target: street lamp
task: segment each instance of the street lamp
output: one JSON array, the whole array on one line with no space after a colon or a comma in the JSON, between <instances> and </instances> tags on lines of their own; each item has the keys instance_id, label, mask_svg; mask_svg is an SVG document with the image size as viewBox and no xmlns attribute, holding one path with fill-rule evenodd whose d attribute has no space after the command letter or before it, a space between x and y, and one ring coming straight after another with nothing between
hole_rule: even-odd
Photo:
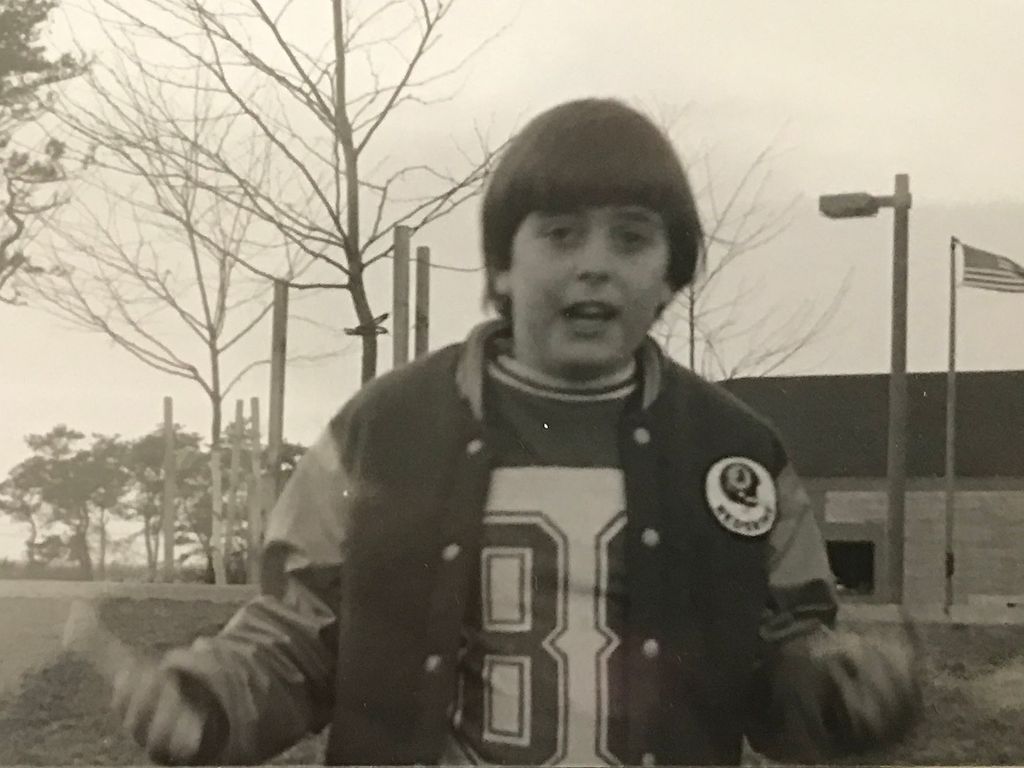
<instances>
[{"instance_id":1,"label":"street lamp","mask_svg":"<svg viewBox=\"0 0 1024 768\"><path fill-rule=\"evenodd\" d=\"M904 594L904 558L907 433L907 373L906 369L909 214L912 202L908 174L896 174L893 195L877 196L861 192L826 195L819 197L819 210L825 217L838 219L876 216L880 208L892 208L894 212L894 227L892 304L887 466L889 520L888 535L888 553L890 601L902 605Z\"/></svg>"}]
</instances>

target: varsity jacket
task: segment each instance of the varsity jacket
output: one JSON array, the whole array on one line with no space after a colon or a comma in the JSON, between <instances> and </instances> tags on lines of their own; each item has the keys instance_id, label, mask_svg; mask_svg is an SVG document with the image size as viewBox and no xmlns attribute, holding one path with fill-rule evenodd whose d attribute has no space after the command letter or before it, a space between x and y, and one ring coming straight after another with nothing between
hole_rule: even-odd
<instances>
[{"instance_id":1,"label":"varsity jacket","mask_svg":"<svg viewBox=\"0 0 1024 768\"><path fill-rule=\"evenodd\" d=\"M487 322L466 339L368 383L345 405L300 462L268 520L260 595L243 607L220 634L167 655L165 665L198 682L220 706L200 761L222 763L261 762L309 733L328 727L327 764L432 764L440 759L449 735L461 632L478 559L492 461L506 436L489 431L485 417L486 346L502 324ZM778 670L790 672L808 635L831 627L836 613L834 585L815 517L774 429L731 395L675 364L649 339L638 352L640 383L619 425L619 449L626 494L626 561L629 631L621 640L629 671L627 764L738 764L744 734L761 751L777 757L800 757L786 741ZM719 469L742 467L732 480Z\"/></svg>"}]
</instances>

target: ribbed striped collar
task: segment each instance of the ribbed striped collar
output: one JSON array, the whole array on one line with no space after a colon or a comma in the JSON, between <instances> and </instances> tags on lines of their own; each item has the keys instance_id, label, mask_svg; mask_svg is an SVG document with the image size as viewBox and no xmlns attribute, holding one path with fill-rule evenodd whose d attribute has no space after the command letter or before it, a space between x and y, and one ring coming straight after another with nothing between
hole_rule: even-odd
<instances>
[{"instance_id":1,"label":"ribbed striped collar","mask_svg":"<svg viewBox=\"0 0 1024 768\"><path fill-rule=\"evenodd\" d=\"M501 354L488 362L488 373L493 379L522 392L553 400L581 403L623 399L636 388L636 362L632 359L620 370L593 380L582 382L568 381L533 370L509 355Z\"/></svg>"},{"instance_id":2,"label":"ribbed striped collar","mask_svg":"<svg viewBox=\"0 0 1024 768\"><path fill-rule=\"evenodd\" d=\"M510 334L509 322L500 319L485 321L474 327L464 343L456 371L456 385L477 419L483 420L483 384L487 368L488 351L494 339ZM641 408L646 409L654 402L660 392L663 361L661 350L653 339L648 336L642 344L636 357L642 386Z\"/></svg>"}]
</instances>

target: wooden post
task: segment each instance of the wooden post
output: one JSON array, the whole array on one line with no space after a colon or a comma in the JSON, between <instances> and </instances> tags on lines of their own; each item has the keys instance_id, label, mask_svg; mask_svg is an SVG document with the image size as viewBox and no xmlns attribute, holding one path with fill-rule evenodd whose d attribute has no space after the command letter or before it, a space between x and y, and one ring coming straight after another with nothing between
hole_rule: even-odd
<instances>
[{"instance_id":1,"label":"wooden post","mask_svg":"<svg viewBox=\"0 0 1024 768\"><path fill-rule=\"evenodd\" d=\"M223 544L224 519L223 500L223 487L222 476L220 443L219 441L211 446L210 458L212 515L211 524L210 546L212 553L215 583L219 585L227 584Z\"/></svg>"},{"instance_id":2,"label":"wooden post","mask_svg":"<svg viewBox=\"0 0 1024 768\"><path fill-rule=\"evenodd\" d=\"M280 469L283 438L283 420L287 342L288 300L288 285L283 281L275 281L272 320L271 379L268 426L268 455L267 460L271 483L271 502L275 501L281 490L281 476Z\"/></svg>"},{"instance_id":3,"label":"wooden post","mask_svg":"<svg viewBox=\"0 0 1024 768\"><path fill-rule=\"evenodd\" d=\"M236 400L235 419L231 429L231 448L226 522L223 543L223 549L226 562L230 563L234 547L234 537L238 515L238 502L241 462L241 446L244 430L244 404L243 400Z\"/></svg>"},{"instance_id":4,"label":"wooden post","mask_svg":"<svg viewBox=\"0 0 1024 768\"><path fill-rule=\"evenodd\" d=\"M408 226L399 225L394 228L393 278L393 310L392 314L393 324L393 366L397 368L409 360L409 297L410 289L409 276L410 242L411 232Z\"/></svg>"},{"instance_id":5,"label":"wooden post","mask_svg":"<svg viewBox=\"0 0 1024 768\"><path fill-rule=\"evenodd\" d=\"M416 358L424 356L429 349L430 266L430 249L426 246L421 246L416 248L416 293L414 337L414 353Z\"/></svg>"},{"instance_id":6,"label":"wooden post","mask_svg":"<svg viewBox=\"0 0 1024 768\"><path fill-rule=\"evenodd\" d=\"M263 513L265 488L262 467L259 404L259 399L254 397L250 399L250 437L249 442L250 468L247 487L248 535L247 560L247 581L251 584L259 583L259 572L260 554L263 538Z\"/></svg>"},{"instance_id":7,"label":"wooden post","mask_svg":"<svg viewBox=\"0 0 1024 768\"><path fill-rule=\"evenodd\" d=\"M165 450L163 467L164 481L162 508L163 564L163 581L172 582L174 577L174 531L176 499L176 462L173 413L173 398L163 397Z\"/></svg>"}]
</instances>

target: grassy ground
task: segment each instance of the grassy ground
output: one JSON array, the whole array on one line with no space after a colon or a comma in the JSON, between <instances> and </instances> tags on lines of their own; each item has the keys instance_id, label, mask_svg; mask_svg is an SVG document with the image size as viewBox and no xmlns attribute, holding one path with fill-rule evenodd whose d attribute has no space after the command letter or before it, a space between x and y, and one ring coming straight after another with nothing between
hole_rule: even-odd
<instances>
[{"instance_id":1,"label":"grassy ground","mask_svg":"<svg viewBox=\"0 0 1024 768\"><path fill-rule=\"evenodd\" d=\"M925 713L920 723L904 742L883 752L864 755L845 761L849 764L978 765L1024 765L1024 626L943 625L922 625L920 629L926 654Z\"/></svg>"},{"instance_id":2,"label":"grassy ground","mask_svg":"<svg viewBox=\"0 0 1024 768\"><path fill-rule=\"evenodd\" d=\"M884 753L861 755L848 763L913 764L1024 764L1024 626L997 627L925 625L920 629L927 654L926 717L906 742ZM0 764L52 765L57 764L124 765L146 763L143 753L121 733L107 709L110 690L97 673L74 658L62 655L24 679L20 693L0 703ZM237 607L227 603L116 599L103 604L101 618L113 632L144 653L158 653L219 629ZM312 738L272 762L280 764L307 764L320 762L320 746Z\"/></svg>"},{"instance_id":3,"label":"grassy ground","mask_svg":"<svg viewBox=\"0 0 1024 768\"><path fill-rule=\"evenodd\" d=\"M30 565L22 561L13 561L9 559L0 559L0 580L65 581L84 581L82 569L75 564L64 562ZM107 565L105 573L101 576L97 567L93 576L97 580L112 582L150 582L155 580L153 575L145 565L115 562ZM205 581L207 576L205 567L193 559L189 564L177 568L175 574L176 581L201 583Z\"/></svg>"},{"instance_id":4,"label":"grassy ground","mask_svg":"<svg viewBox=\"0 0 1024 768\"><path fill-rule=\"evenodd\" d=\"M144 753L122 731L109 711L110 687L95 670L74 656L61 654L49 665L27 675L18 695L9 695L0 705L0 765L140 765L148 762ZM191 642L195 637L217 633L238 607L234 604L203 601L113 599L105 602L100 609L101 619L108 629L142 653L157 655L173 647ZM320 762L319 748L315 740L309 740L278 758L275 763L308 764Z\"/></svg>"}]
</instances>

